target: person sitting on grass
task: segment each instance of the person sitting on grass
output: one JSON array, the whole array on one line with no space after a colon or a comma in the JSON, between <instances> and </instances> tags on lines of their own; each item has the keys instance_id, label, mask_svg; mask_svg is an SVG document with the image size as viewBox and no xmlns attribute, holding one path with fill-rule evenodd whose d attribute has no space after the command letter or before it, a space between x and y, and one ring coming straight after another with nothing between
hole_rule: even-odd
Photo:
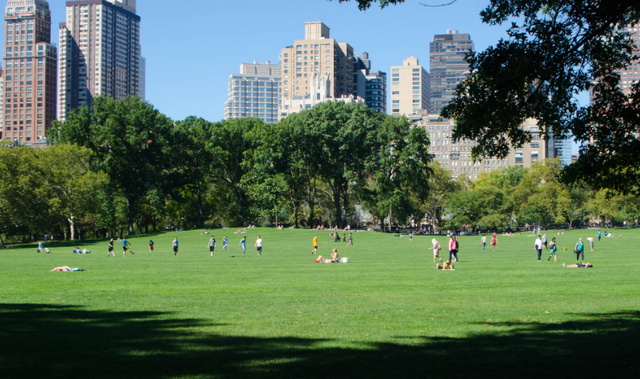
<instances>
[{"instance_id":1,"label":"person sitting on grass","mask_svg":"<svg viewBox=\"0 0 640 379\"><path fill-rule=\"evenodd\" d=\"M580 263L572 265L565 265L563 262L563 267L568 268L592 268L593 266L592 264L588 263L583 263L585 264Z\"/></svg>"},{"instance_id":2,"label":"person sitting on grass","mask_svg":"<svg viewBox=\"0 0 640 379\"><path fill-rule=\"evenodd\" d=\"M440 263L437 264L436 269L441 270L455 270L454 265L452 265L450 261L445 261L441 267Z\"/></svg>"},{"instance_id":3,"label":"person sitting on grass","mask_svg":"<svg viewBox=\"0 0 640 379\"><path fill-rule=\"evenodd\" d=\"M331 259L326 259L322 256L320 254L317 259L312 262L315 263L339 263L339 256L337 251L338 250L334 248L332 253L331 255Z\"/></svg>"},{"instance_id":4,"label":"person sitting on grass","mask_svg":"<svg viewBox=\"0 0 640 379\"><path fill-rule=\"evenodd\" d=\"M57 267L49 271L54 272L64 272L81 271L86 271L83 269L77 268L73 268L66 266L60 266L62 267Z\"/></svg>"}]
</instances>

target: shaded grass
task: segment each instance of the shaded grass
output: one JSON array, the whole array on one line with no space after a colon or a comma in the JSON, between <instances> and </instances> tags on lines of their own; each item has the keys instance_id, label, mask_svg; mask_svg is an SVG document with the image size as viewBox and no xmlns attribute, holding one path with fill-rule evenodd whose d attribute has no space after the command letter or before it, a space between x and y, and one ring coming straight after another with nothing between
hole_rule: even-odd
<instances>
[{"instance_id":1,"label":"shaded grass","mask_svg":"<svg viewBox=\"0 0 640 379\"><path fill-rule=\"evenodd\" d=\"M239 236L231 236L230 251L221 251L223 231L213 231L219 244L214 258L208 257L207 238L198 232L170 232L152 237L156 244L156 252L148 254L148 239L131 239L136 255L124 257L116 245L116 258L106 258L106 242L83 246L94 252L87 256L72 256L70 247L54 247L50 255L36 254L34 248L2 250L0 260L0 377L125 377L191 378L280 377L448 377L475 376L479 372L496 377L581 375L588 377L617 374L626 377L636 377L638 350L638 253L636 232L623 232L628 239L605 238L587 258L595 269L564 269L560 264L576 260L571 252L559 252L559 262L537 262L531 236L500 237L497 252L482 252L479 237L463 237L456 272L435 271L429 250L431 237L399 238L384 234L354 233L355 249L345 249L343 243L333 244L325 232L319 232L321 254L328 255L334 246L353 261L348 265L312 264L311 245L312 231L249 230L247 257L240 257ZM559 245L572 249L577 239L592 232L578 231L559 237ZM80 273L48 273L56 265L78 266L88 270ZM264 239L264 255L259 258L252 247L258 232ZM176 236L180 237L180 253L173 257L170 242Z\"/></svg>"}]
</instances>

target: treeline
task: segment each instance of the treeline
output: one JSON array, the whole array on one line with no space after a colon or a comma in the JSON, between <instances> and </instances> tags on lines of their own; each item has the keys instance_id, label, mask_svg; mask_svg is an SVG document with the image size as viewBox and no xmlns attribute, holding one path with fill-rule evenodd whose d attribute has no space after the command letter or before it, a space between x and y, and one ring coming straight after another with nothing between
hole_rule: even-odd
<instances>
[{"instance_id":1,"label":"treeline","mask_svg":"<svg viewBox=\"0 0 640 379\"><path fill-rule=\"evenodd\" d=\"M322 224L341 227L357 222L355 206L358 202L380 220L389 215L405 220L416 213L427 197L430 159L426 134L423 129L413 127L406 119L377 114L361 104L327 103L291 116L276 125L269 125L252 118L213 122L194 117L175 122L147 103L136 98L119 100L99 96L93 102L91 110L83 106L61 123L55 123L47 136L52 145L43 150L20 147L0 148L0 211L2 234L14 239L36 238L46 234L68 239L139 233L153 230L222 224L231 227L253 224L273 225L277 222L306 227Z\"/></svg>"},{"instance_id":2,"label":"treeline","mask_svg":"<svg viewBox=\"0 0 640 379\"><path fill-rule=\"evenodd\" d=\"M440 229L497 230L535 224L550 227L582 226L591 221L621 223L624 219L632 222L640 217L638 198L607 190L596 191L583 184L565 184L559 161L540 162L529 169L514 167L481 174L476 181L466 177L452 178L451 173L432 161L428 152L429 142L423 128L414 128L407 119L378 114L360 104L326 103L290 116L275 126L251 118L214 122L195 117L175 122L136 97L119 101L100 96L94 100L91 111L85 107L71 113L63 123L55 123L48 136L53 145L41 151L26 147L0 148L0 244L4 235L13 240L27 240L48 234L64 239L88 238L140 233L162 229L217 225L233 227L250 225L312 227L319 225L344 227L358 223L357 209L370 212L376 225L420 223L424 221Z\"/></svg>"},{"instance_id":3,"label":"treeline","mask_svg":"<svg viewBox=\"0 0 640 379\"><path fill-rule=\"evenodd\" d=\"M446 171L440 168L436 169L433 176L429 204L424 209L441 228L460 230L489 231L522 229L527 225L539 225L545 228L564 228L592 226L621 225L627 220L630 227L640 216L640 200L635 195L627 195L611 190L594 190L583 183L574 183L568 184L563 181L563 172L559 159L536 163L528 169L517 166L480 174L477 180L471 181L464 177L460 179L452 179Z\"/></svg>"}]
</instances>

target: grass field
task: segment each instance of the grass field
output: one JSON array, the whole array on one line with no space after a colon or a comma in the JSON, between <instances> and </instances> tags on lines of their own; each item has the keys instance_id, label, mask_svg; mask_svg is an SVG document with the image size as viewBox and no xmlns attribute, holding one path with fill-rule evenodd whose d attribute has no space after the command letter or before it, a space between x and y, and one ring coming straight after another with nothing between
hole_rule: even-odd
<instances>
[{"instance_id":1,"label":"grass field","mask_svg":"<svg viewBox=\"0 0 640 379\"><path fill-rule=\"evenodd\" d=\"M571 251L558 253L558 262L537 262L533 236L499 237L497 252L482 251L479 237L462 237L455 272L435 271L429 237L399 238L388 234L354 233L355 248L331 242L328 232L319 232L320 254L327 256L337 246L341 256L351 258L350 264L312 264L311 245L314 231L250 229L247 256L241 257L240 237L230 234L230 251L221 251L225 231L212 231L219 245L213 258L208 255L208 236L201 236L199 231L171 232L131 239L135 255L124 258L117 243L115 258L106 256L106 241L78 245L93 251L91 255L72 255L72 245L62 242L51 245L52 254L36 254L36 245L0 250L0 378L457 378L480 377L503 378L595 377L640 378L640 231L615 231L616 238L603 238L592 254L587 247L586 260L596 267L589 269L564 269L562 263L575 263L572 251L577 239L595 231L574 231L560 237L558 245ZM62 265L85 268L85 272L48 272L51 268ZM253 247L257 233L264 239L264 254L259 257ZM171 240L178 235L181 249L176 258L171 251ZM148 254L148 239L154 239L156 251ZM438 237L443 246L448 239Z\"/></svg>"}]
</instances>

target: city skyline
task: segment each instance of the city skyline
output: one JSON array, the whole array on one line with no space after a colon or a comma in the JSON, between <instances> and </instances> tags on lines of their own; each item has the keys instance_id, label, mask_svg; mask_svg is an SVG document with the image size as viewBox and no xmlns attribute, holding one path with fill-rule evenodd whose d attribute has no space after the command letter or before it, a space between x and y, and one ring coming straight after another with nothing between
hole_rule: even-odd
<instances>
[{"instance_id":1,"label":"city skyline","mask_svg":"<svg viewBox=\"0 0 640 379\"><path fill-rule=\"evenodd\" d=\"M213 121L223 120L229 75L236 73L241 64L257 61L279 63L278 56L283 48L301 37L301 25L307 22L320 20L331 28L331 34L341 41L346 41L354 47L354 56L367 52L372 56L372 71L388 72L390 67L412 55L417 57L426 64L429 60L429 44L433 36L454 28L473 35L478 51L496 42L505 34L502 27L490 27L480 23L479 11L486 5L473 1L465 1L440 9L427 9L415 1L408 1L402 5L381 10L373 8L366 12L359 12L355 3L340 4L323 0L308 0L308 5L302 9L291 0L282 0L268 4L254 0L239 3L221 4L198 0L192 0L189 7L176 7L174 2L166 0L137 1L137 13L141 18L141 41L147 61L146 78L146 99L156 107L173 119L180 120L193 115ZM49 0L52 16L52 40L56 43L60 24L65 21L66 0ZM274 5L283 10L283 21L275 24L263 15L272 10ZM218 33L226 36L215 49L202 49L203 42L215 40ZM167 23L183 20L177 27L167 28ZM229 15L243 14L241 23ZM216 51L225 51L223 60L216 56ZM423 23L426 17L430 23ZM4 31L1 36L4 43Z\"/></svg>"}]
</instances>

